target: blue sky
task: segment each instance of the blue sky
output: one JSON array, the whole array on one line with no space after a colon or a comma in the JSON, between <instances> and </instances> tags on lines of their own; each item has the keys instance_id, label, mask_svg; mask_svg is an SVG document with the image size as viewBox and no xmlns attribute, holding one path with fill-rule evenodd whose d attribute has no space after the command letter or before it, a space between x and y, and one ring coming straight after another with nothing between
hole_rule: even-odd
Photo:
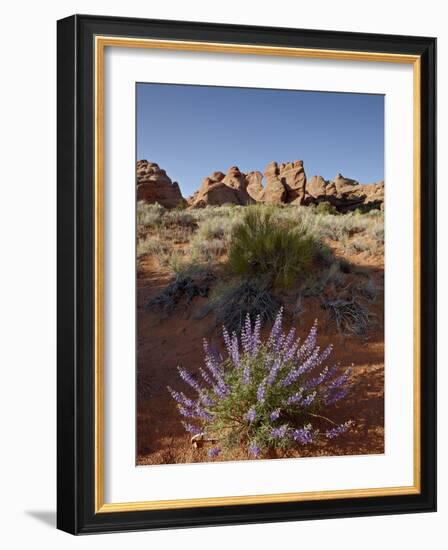
<instances>
[{"instance_id":1,"label":"blue sky","mask_svg":"<svg viewBox=\"0 0 448 550\"><path fill-rule=\"evenodd\" d=\"M274 160L280 163L300 159L304 161L305 170L308 178L316 174L330 180L339 172L362 183L370 183L384 178L384 96L380 95L236 88L138 83L137 88L137 160L145 159L158 163L174 181L179 181L183 196L187 197L199 187L203 178L218 170L224 172L236 164L243 173L255 170L264 171L266 165Z\"/></svg>"}]
</instances>

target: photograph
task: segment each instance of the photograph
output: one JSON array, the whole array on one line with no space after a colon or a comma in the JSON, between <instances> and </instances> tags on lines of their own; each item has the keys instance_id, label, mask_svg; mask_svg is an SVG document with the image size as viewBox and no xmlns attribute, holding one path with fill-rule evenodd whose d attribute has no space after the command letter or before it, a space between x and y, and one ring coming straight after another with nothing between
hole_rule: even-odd
<instances>
[{"instance_id":1,"label":"photograph","mask_svg":"<svg viewBox=\"0 0 448 550\"><path fill-rule=\"evenodd\" d=\"M436 38L422 34L388 34L372 27L371 32L355 32L328 24L321 30L298 20L292 26L258 25L250 11L245 24L76 14L58 20L57 67L57 300L57 529L74 534L101 533L431 512L436 510Z\"/></svg>"},{"instance_id":2,"label":"photograph","mask_svg":"<svg viewBox=\"0 0 448 550\"><path fill-rule=\"evenodd\" d=\"M385 454L384 398L384 344L385 194L385 95L375 94L137 82L135 86L136 178L122 185L136 185L136 466L190 463Z\"/></svg>"}]
</instances>

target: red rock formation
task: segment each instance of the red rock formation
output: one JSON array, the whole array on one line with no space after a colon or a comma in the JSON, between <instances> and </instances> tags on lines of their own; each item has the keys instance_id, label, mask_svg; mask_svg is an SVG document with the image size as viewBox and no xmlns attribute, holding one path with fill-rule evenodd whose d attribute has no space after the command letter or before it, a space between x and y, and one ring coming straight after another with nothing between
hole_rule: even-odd
<instances>
[{"instance_id":1,"label":"red rock formation","mask_svg":"<svg viewBox=\"0 0 448 550\"><path fill-rule=\"evenodd\" d=\"M268 204L280 204L284 203L297 205L304 204L306 184L306 177L302 160L298 160L293 162L283 163L279 165L275 162L272 162L266 167L265 172L266 185L264 195L264 201Z\"/></svg>"},{"instance_id":2,"label":"red rock formation","mask_svg":"<svg viewBox=\"0 0 448 550\"><path fill-rule=\"evenodd\" d=\"M238 167L235 166L230 168L226 176L221 172L215 172L210 176L204 179L201 186L198 191L189 198L188 203L195 208L201 208L210 205L220 205L227 204L246 205L255 203L255 201L247 191L248 181L245 174L241 173Z\"/></svg>"},{"instance_id":3,"label":"red rock formation","mask_svg":"<svg viewBox=\"0 0 448 550\"><path fill-rule=\"evenodd\" d=\"M217 206L225 204L246 205L257 203L302 205L315 204L325 201L329 202L342 212L356 209L367 210L374 208L384 209L384 182L364 185L355 180L337 174L334 180L326 180L320 176L314 176L307 182L302 160L279 164L272 161L266 168L264 173L265 185L263 187L263 175L258 170L244 174L235 166L231 167L226 174L218 170L204 179L199 189L187 200L190 207L199 208L210 205ZM137 199L153 203L157 202L168 208L176 207L184 201L177 183L172 181L157 164L142 160L137 162Z\"/></svg>"},{"instance_id":4,"label":"red rock formation","mask_svg":"<svg viewBox=\"0 0 448 550\"><path fill-rule=\"evenodd\" d=\"M384 209L384 181L372 184L361 184L357 181L352 179L346 178L339 173L333 180L328 181L320 176L314 176L306 183L306 194L305 201L307 204L323 202L328 202L342 212L356 209L367 210L374 208Z\"/></svg>"},{"instance_id":5,"label":"red rock formation","mask_svg":"<svg viewBox=\"0 0 448 550\"><path fill-rule=\"evenodd\" d=\"M142 200L149 203L158 203L167 208L174 208L184 202L178 183L173 181L167 176L166 172L155 163L140 159L137 163L137 200Z\"/></svg>"},{"instance_id":6,"label":"red rock formation","mask_svg":"<svg viewBox=\"0 0 448 550\"><path fill-rule=\"evenodd\" d=\"M261 172L257 171L253 171L246 174L247 186L247 191L250 196L254 201L259 202L263 202L264 198L264 188L262 184L263 176Z\"/></svg>"}]
</instances>

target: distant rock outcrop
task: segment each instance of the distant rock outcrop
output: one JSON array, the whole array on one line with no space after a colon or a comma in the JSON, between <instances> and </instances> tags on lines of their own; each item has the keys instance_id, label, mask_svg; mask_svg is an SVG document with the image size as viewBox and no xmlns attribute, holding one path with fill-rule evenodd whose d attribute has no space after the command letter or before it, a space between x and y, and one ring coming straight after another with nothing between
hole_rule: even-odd
<instances>
[{"instance_id":1,"label":"distant rock outcrop","mask_svg":"<svg viewBox=\"0 0 448 550\"><path fill-rule=\"evenodd\" d=\"M315 204L321 202L328 202L337 208L339 211L344 212L357 209L365 210L378 209L384 210L384 181L371 184L361 184L355 180L347 178L338 173L334 179L329 181L325 180L322 176L313 176L306 184L306 191L305 204Z\"/></svg>"},{"instance_id":2,"label":"distant rock outcrop","mask_svg":"<svg viewBox=\"0 0 448 550\"><path fill-rule=\"evenodd\" d=\"M142 200L149 203L158 203L167 208L174 208L185 202L182 196L178 183L173 181L167 176L166 172L155 163L140 159L137 163L137 200Z\"/></svg>"},{"instance_id":3,"label":"distant rock outcrop","mask_svg":"<svg viewBox=\"0 0 448 550\"><path fill-rule=\"evenodd\" d=\"M233 204L240 205L246 205L255 203L257 201L248 193L248 188L249 182L245 174L241 173L238 167L235 166L230 168L227 174L220 172L215 172L204 179L200 188L188 199L188 203L195 208L202 208L211 205Z\"/></svg>"},{"instance_id":4,"label":"distant rock outcrop","mask_svg":"<svg viewBox=\"0 0 448 550\"><path fill-rule=\"evenodd\" d=\"M284 203L301 205L304 204L306 181L306 176L302 160L297 160L293 162L283 163L279 165L275 162L271 162L265 169L266 186L264 196L264 202L271 204L280 204Z\"/></svg>"},{"instance_id":5,"label":"distant rock outcrop","mask_svg":"<svg viewBox=\"0 0 448 550\"><path fill-rule=\"evenodd\" d=\"M253 171L246 174L247 186L247 191L250 196L254 201L259 202L263 202L264 198L264 188L262 182L263 178L263 174L258 171Z\"/></svg>"},{"instance_id":6,"label":"distant rock outcrop","mask_svg":"<svg viewBox=\"0 0 448 550\"><path fill-rule=\"evenodd\" d=\"M256 203L306 205L328 202L334 206L342 213L359 208L361 210L384 209L384 182L361 184L353 179L346 178L339 173L333 180L326 180L317 174L307 181L303 161L299 160L283 163L271 162L265 169L264 175L258 171L244 173L236 166L231 167L226 174L219 171L214 172L203 180L201 186L187 201L183 199L178 183L172 181L156 163L141 160L137 162L137 198L152 203L157 202L167 208L172 208L186 202L194 208L202 208L208 206L219 206L224 204L247 205Z\"/></svg>"}]
</instances>

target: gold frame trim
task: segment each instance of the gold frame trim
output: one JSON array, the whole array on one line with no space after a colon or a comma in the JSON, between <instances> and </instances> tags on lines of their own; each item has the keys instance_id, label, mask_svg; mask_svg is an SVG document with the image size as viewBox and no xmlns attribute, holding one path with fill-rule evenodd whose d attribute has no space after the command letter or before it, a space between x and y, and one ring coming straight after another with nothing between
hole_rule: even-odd
<instances>
[{"instance_id":1,"label":"gold frame trim","mask_svg":"<svg viewBox=\"0 0 448 550\"><path fill-rule=\"evenodd\" d=\"M188 41L123 38L107 36L96 36L94 45L95 59L95 279L95 342L94 346L95 392L95 447L95 492L94 503L95 513L102 513L233 505L370 497L421 494L421 481L420 370L421 366L420 347L420 280L421 258L420 233L421 175L420 165L421 145L420 139L421 105L420 89L421 83L421 56L412 55L282 47ZM104 293L104 83L104 51L106 47L145 48L216 53L227 53L360 61L413 64L413 150L414 248L413 285L414 308L414 362L413 421L414 427L414 481L412 486L392 487L272 494L136 502L104 503L104 325L103 321Z\"/></svg>"}]
</instances>

